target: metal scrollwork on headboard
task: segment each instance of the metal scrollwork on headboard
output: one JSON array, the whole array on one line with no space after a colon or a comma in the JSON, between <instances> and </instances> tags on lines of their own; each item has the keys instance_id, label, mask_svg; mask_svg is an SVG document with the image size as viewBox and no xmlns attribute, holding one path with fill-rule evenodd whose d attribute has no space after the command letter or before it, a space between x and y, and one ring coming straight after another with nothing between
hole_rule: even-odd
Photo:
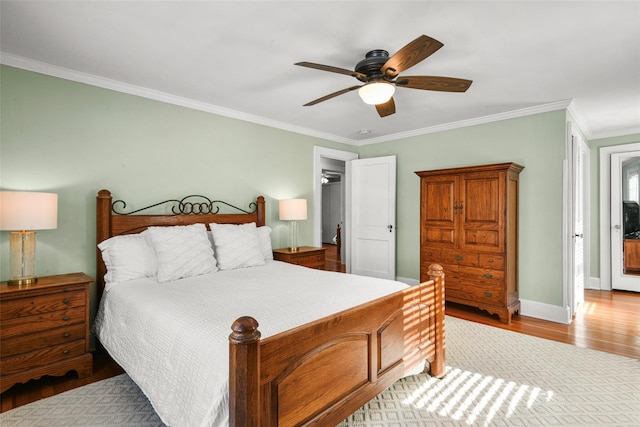
<instances>
[{"instance_id":1,"label":"metal scrollwork on headboard","mask_svg":"<svg viewBox=\"0 0 640 427\"><path fill-rule=\"evenodd\" d=\"M171 212L176 215L181 214L217 214L220 210L220 205L224 205L246 214L251 214L256 212L257 206L255 202L249 203L249 208L254 210L248 211L223 201L210 199L205 196L197 195L190 195L180 199L170 199L129 212L125 212L119 209L126 209L126 203L122 200L117 200L112 203L112 211L119 215L129 215L166 204L175 203L171 208ZM121 205L119 208L115 205ZM186 199L194 199L193 201Z\"/></svg>"}]
</instances>

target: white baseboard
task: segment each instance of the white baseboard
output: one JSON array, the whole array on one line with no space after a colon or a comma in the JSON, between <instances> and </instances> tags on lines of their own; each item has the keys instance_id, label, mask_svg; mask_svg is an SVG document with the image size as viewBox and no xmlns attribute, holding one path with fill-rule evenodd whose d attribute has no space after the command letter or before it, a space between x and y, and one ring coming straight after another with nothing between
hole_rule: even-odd
<instances>
[{"instance_id":1,"label":"white baseboard","mask_svg":"<svg viewBox=\"0 0 640 427\"><path fill-rule=\"evenodd\" d=\"M530 300L521 300L521 305L520 314L527 316L560 323L567 324L571 324L571 316L569 307L563 307L539 302ZM414 286L420 283L419 280L402 277L396 277L396 280L407 284L411 286ZM588 289L599 289L599 278L591 277L588 284Z\"/></svg>"},{"instance_id":2,"label":"white baseboard","mask_svg":"<svg viewBox=\"0 0 640 427\"><path fill-rule=\"evenodd\" d=\"M547 304L529 300L521 300L521 307L520 314L545 320L566 324L571 324L571 317L569 307L564 307Z\"/></svg>"},{"instance_id":3,"label":"white baseboard","mask_svg":"<svg viewBox=\"0 0 640 427\"><path fill-rule=\"evenodd\" d=\"M588 282L587 285L586 289L599 290L601 290L601 281L599 277L590 277Z\"/></svg>"}]
</instances>

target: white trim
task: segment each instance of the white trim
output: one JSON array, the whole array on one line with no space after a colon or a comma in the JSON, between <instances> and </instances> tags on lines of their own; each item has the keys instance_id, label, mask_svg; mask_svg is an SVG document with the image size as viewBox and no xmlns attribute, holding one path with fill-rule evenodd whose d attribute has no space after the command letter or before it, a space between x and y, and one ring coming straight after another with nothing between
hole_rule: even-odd
<instances>
[{"instance_id":1,"label":"white trim","mask_svg":"<svg viewBox=\"0 0 640 427\"><path fill-rule=\"evenodd\" d=\"M610 234L611 220L610 204L611 194L611 177L610 158L611 154L632 151L640 150L640 143L632 143L613 146L601 147L599 152L600 162L600 168L599 172L600 176L600 277L600 290L611 290L611 238Z\"/></svg>"},{"instance_id":2,"label":"white trim","mask_svg":"<svg viewBox=\"0 0 640 427\"><path fill-rule=\"evenodd\" d=\"M186 98L155 90L73 70L17 56L0 51L0 63L10 66L51 76L128 94L218 115L305 135L351 145L358 145L357 141L349 138L344 138L334 135L278 121L268 119L258 116L191 99Z\"/></svg>"},{"instance_id":3,"label":"white trim","mask_svg":"<svg viewBox=\"0 0 640 427\"><path fill-rule=\"evenodd\" d=\"M520 299L521 305L520 314L525 316L534 317L540 319L566 324L571 324L571 319L570 308L567 306L563 307L552 305L530 300L526 300Z\"/></svg>"},{"instance_id":4,"label":"white trim","mask_svg":"<svg viewBox=\"0 0 640 427\"><path fill-rule=\"evenodd\" d=\"M110 79L26 58L0 51L0 63L9 66L38 73L146 98L197 110L280 129L309 136L355 146L359 146L372 144L482 124L564 109L568 110L579 126L584 132L587 139L591 139L626 135L636 133L640 133L640 129L630 129L626 131L615 131L605 134L591 135L585 122L577 112L571 100L563 100L526 108L429 127L363 140L342 137L257 116L207 103L185 98L143 87L133 85Z\"/></svg>"},{"instance_id":5,"label":"white trim","mask_svg":"<svg viewBox=\"0 0 640 427\"><path fill-rule=\"evenodd\" d=\"M439 132L466 127L516 118L553 111L566 109L570 104L572 100L562 100L554 102L526 108L471 119L458 121L399 133L368 139L359 143L360 146L396 140L404 138Z\"/></svg>"},{"instance_id":6,"label":"white trim","mask_svg":"<svg viewBox=\"0 0 640 427\"><path fill-rule=\"evenodd\" d=\"M601 290L600 278L596 277L590 277L589 280L587 289L596 290Z\"/></svg>"},{"instance_id":7,"label":"white trim","mask_svg":"<svg viewBox=\"0 0 640 427\"><path fill-rule=\"evenodd\" d=\"M570 171L571 163L566 157L562 162L562 183L563 187L562 196L562 268L563 272L562 277L562 306L570 306L570 302L572 295L571 285L573 282L571 275L573 263L571 256L572 252L568 238L569 234L572 205L570 202L570 185L571 175ZM571 138L570 122L567 122L567 129L568 137Z\"/></svg>"}]
</instances>

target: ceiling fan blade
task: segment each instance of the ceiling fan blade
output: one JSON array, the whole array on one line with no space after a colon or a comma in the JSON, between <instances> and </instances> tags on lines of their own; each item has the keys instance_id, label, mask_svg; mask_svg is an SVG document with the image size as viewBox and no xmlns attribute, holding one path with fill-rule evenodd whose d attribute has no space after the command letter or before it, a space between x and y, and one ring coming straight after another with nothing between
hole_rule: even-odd
<instances>
[{"instance_id":1,"label":"ceiling fan blade","mask_svg":"<svg viewBox=\"0 0 640 427\"><path fill-rule=\"evenodd\" d=\"M386 76L393 78L403 71L411 67L425 59L434 53L444 45L441 42L425 35L422 35L417 38L402 48L397 52L385 63L381 69Z\"/></svg>"},{"instance_id":2,"label":"ceiling fan blade","mask_svg":"<svg viewBox=\"0 0 640 427\"><path fill-rule=\"evenodd\" d=\"M376 104L375 106L377 111L380 116L381 117L385 117L391 115L395 113L395 103L393 97L386 102L387 103L380 104Z\"/></svg>"},{"instance_id":3,"label":"ceiling fan blade","mask_svg":"<svg viewBox=\"0 0 640 427\"><path fill-rule=\"evenodd\" d=\"M473 82L470 80L447 77L431 76L399 76L395 81L396 86L416 89L451 92L465 92Z\"/></svg>"},{"instance_id":4,"label":"ceiling fan blade","mask_svg":"<svg viewBox=\"0 0 640 427\"><path fill-rule=\"evenodd\" d=\"M294 64L295 65L326 71L348 75L359 79L364 78L365 80L367 76L363 74L358 72L337 67L330 66L308 62L299 62Z\"/></svg>"},{"instance_id":5,"label":"ceiling fan blade","mask_svg":"<svg viewBox=\"0 0 640 427\"><path fill-rule=\"evenodd\" d=\"M362 86L358 85L358 86L354 86L335 92L317 99L307 103L303 105L306 106L311 106L330 99L335 97L346 93L360 88Z\"/></svg>"}]
</instances>

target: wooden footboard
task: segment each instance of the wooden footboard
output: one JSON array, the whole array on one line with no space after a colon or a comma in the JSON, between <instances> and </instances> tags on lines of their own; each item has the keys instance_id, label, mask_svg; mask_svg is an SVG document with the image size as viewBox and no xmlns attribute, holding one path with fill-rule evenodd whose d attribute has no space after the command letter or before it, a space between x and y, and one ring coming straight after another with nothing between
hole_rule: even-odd
<instances>
[{"instance_id":1,"label":"wooden footboard","mask_svg":"<svg viewBox=\"0 0 640 427\"><path fill-rule=\"evenodd\" d=\"M445 364L444 318L444 276L441 266L434 264L429 269L429 281L393 294L265 339L261 341L257 320L244 316L233 323L230 338L230 427L261 426L333 425L337 424L425 360L429 362L432 375L439 377L444 376Z\"/></svg>"}]
</instances>

